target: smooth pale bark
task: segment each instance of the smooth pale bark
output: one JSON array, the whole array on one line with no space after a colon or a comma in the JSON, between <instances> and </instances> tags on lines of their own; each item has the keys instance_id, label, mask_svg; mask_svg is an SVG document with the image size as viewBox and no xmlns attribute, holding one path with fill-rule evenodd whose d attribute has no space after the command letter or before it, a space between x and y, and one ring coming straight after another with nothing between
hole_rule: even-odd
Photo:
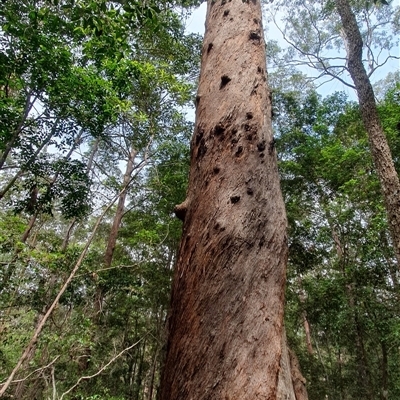
<instances>
[{"instance_id":1,"label":"smooth pale bark","mask_svg":"<svg viewBox=\"0 0 400 400\"><path fill-rule=\"evenodd\" d=\"M265 49L260 1L209 0L208 4L199 88L196 100L196 123L191 145L191 164L187 199L174 210L184 222L178 260L174 273L166 359L161 386L161 400L295 399L292 381L290 363L283 326L284 293L287 256L286 217L281 193L271 126L271 107L266 75Z\"/></svg>"},{"instance_id":2,"label":"smooth pale bark","mask_svg":"<svg viewBox=\"0 0 400 400\"><path fill-rule=\"evenodd\" d=\"M368 134L371 151L377 173L380 181L387 213L388 223L399 268L400 266L400 182L393 161L390 149L379 118L376 105L373 89L362 61L363 42L354 13L353 13L348 0L335 0L336 6L341 19L347 42L348 69L353 80L357 92L362 119L366 130Z\"/></svg>"}]
</instances>

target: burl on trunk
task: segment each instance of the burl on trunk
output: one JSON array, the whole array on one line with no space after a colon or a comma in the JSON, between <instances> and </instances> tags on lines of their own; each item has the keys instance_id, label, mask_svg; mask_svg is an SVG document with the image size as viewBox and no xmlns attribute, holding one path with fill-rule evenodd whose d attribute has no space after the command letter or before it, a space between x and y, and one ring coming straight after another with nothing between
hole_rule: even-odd
<instances>
[{"instance_id":1,"label":"burl on trunk","mask_svg":"<svg viewBox=\"0 0 400 400\"><path fill-rule=\"evenodd\" d=\"M266 76L265 45L263 34L260 0L208 0L208 6L199 87L196 102L196 123L191 145L191 165L187 199L176 208L176 214L184 221L183 234L173 281L171 312L168 323L169 333L166 360L161 386L161 400L230 400L294 398L289 369L289 380L282 375L286 365L280 365L282 353L287 364L289 360L283 335L283 318L285 275L287 257L286 216L280 188L276 156L271 128L271 105Z\"/></svg>"}]
</instances>

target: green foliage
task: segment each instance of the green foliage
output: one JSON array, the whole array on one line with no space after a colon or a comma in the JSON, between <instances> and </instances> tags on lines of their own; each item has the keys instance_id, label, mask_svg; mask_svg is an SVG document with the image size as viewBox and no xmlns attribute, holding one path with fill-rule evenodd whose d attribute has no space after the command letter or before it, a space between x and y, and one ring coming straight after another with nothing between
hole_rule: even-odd
<instances>
[{"instance_id":1,"label":"green foliage","mask_svg":"<svg viewBox=\"0 0 400 400\"><path fill-rule=\"evenodd\" d=\"M275 126L280 135L277 144L280 156L280 168L289 221L289 282L286 320L290 343L296 350L308 383L309 399L318 399L326 397L360 399L373 398L387 391L389 399L399 397L397 375L391 368L398 366L400 361L397 354L399 317L398 299L399 293L397 265L390 242L384 207L378 180L373 168L366 135L361 123L358 108L339 93L322 99L314 93L304 97L295 93L275 93L276 107L281 111L275 120ZM398 107L397 89L393 89L379 107L383 125L394 150L398 135L393 135ZM308 354L304 328L304 317L310 326L314 354Z\"/></svg>"},{"instance_id":2,"label":"green foliage","mask_svg":"<svg viewBox=\"0 0 400 400\"><path fill-rule=\"evenodd\" d=\"M9 393L23 399L59 397L85 375L95 375L91 380L84 380L65 398L142 399L151 391L156 395L162 356L164 325L169 298L170 282L181 226L172 214L173 206L184 198L188 166L188 138L192 125L186 121L183 110L192 101L194 86L188 77L197 71L201 44L199 36L185 35L179 7L193 7L196 1L149 1L143 2L46 0L41 2L5 0L0 11L1 34L0 41L0 200L3 206L0 216L0 341L6 345L1 347L0 381L4 380L15 365L28 340L78 260L101 210L126 189L123 216L111 265L105 265L104 256L111 226L117 210L116 206L109 209L79 270L61 298L18 376L30 376L27 380L10 387ZM133 169L126 187L122 171L130 153L134 154ZM103 371L99 371L109 361L110 365Z\"/></svg>"},{"instance_id":3,"label":"green foliage","mask_svg":"<svg viewBox=\"0 0 400 400\"><path fill-rule=\"evenodd\" d=\"M174 217L173 208L185 199L189 164L189 139L193 126L186 119L183 110L194 96L193 76L197 73L201 43L197 35L185 35L178 7L195 7L200 1L151 0L146 2L46 0L40 2L5 0L0 11L0 148L1 154L0 279L0 381L4 381L17 362L30 336L74 267L93 230L99 215L126 190L122 216L111 264L105 265L105 252L117 211L117 202L107 210L87 254L44 329L29 359L23 364L16 378L28 377L24 382L10 386L9 395L23 399L59 397L86 375L65 399L155 399L165 344L164 328L169 301L171 276L181 232L181 222ZM274 124L280 158L280 169L288 215L290 256L286 324L291 346L296 350L308 382L310 399L323 399L326 395L340 399L366 399L384 395L385 387L390 398L400 397L398 345L400 347L399 278L392 250L379 185L372 163L358 108L340 92L322 99L304 75L292 69L278 70L270 77L273 84ZM399 168L399 86L392 86L394 78L382 83L380 116ZM309 321L314 354L307 355L303 318ZM305 46L315 50L314 35L301 31ZM270 54L282 67L281 49L270 46ZM133 153L133 172L125 180L124 169ZM298 1L293 18L298 18L303 1ZM297 20L296 30L311 26L302 24ZM360 14L366 4L357 3ZM320 37L330 43L330 35ZM388 10L376 10L384 16Z\"/></svg>"}]
</instances>

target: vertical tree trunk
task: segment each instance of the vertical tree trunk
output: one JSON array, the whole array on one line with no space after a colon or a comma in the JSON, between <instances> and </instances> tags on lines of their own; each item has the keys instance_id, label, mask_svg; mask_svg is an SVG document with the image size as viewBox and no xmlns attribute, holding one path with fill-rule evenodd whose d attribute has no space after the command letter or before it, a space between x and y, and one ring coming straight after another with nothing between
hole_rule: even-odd
<instances>
[{"instance_id":1,"label":"vertical tree trunk","mask_svg":"<svg viewBox=\"0 0 400 400\"><path fill-rule=\"evenodd\" d=\"M206 30L203 47L201 73L197 98L196 123L191 145L191 166L187 199L175 209L176 215L184 221L182 239L174 275L169 323L169 336L161 389L161 400L295 399L288 363L288 353L283 328L284 291L287 256L286 219L280 188L276 157L271 128L271 108L266 80L265 46L260 2L256 0L208 0Z\"/></svg>"},{"instance_id":2,"label":"vertical tree trunk","mask_svg":"<svg viewBox=\"0 0 400 400\"><path fill-rule=\"evenodd\" d=\"M133 400L140 400L140 396L142 389L143 376L144 366L144 362L145 348L146 344L144 340L142 347L141 345L138 350L138 354L139 356L137 361L138 365L137 368L137 373L135 377L133 394L131 398Z\"/></svg>"},{"instance_id":3,"label":"vertical tree trunk","mask_svg":"<svg viewBox=\"0 0 400 400\"><path fill-rule=\"evenodd\" d=\"M108 239L104 259L104 263L105 267L110 267L111 265L117 240L119 230L123 216L126 198L127 196L128 188L134 168L134 163L137 152L132 146L130 151L125 172L123 178L123 189L119 195L117 207ZM99 286L96 291L95 296L95 306L96 320L100 320L100 314L102 310L103 300L103 296L104 296L102 288Z\"/></svg>"},{"instance_id":4,"label":"vertical tree trunk","mask_svg":"<svg viewBox=\"0 0 400 400\"><path fill-rule=\"evenodd\" d=\"M291 373L294 390L296 400L308 400L308 395L306 389L306 381L300 371L300 365L298 359L293 351L289 350L290 363L291 369Z\"/></svg>"},{"instance_id":5,"label":"vertical tree trunk","mask_svg":"<svg viewBox=\"0 0 400 400\"><path fill-rule=\"evenodd\" d=\"M368 365L367 356L364 343L363 330L359 319L356 298L354 292L354 283L347 277L346 270L347 260L345 244L342 244L339 236L333 225L331 228L333 241L335 242L339 262L341 266L345 292L346 291L348 306L351 311L354 334L355 349L356 357L356 361L358 372L358 387L364 399L373 400L373 392L371 382L371 374ZM329 216L328 221L332 220Z\"/></svg>"},{"instance_id":6,"label":"vertical tree trunk","mask_svg":"<svg viewBox=\"0 0 400 400\"><path fill-rule=\"evenodd\" d=\"M105 266L109 267L111 264L115 248L118 234L124 212L124 208L127 194L128 188L134 168L134 163L137 152L132 146L129 155L126 170L123 179L123 190L119 196L117 207L108 241L104 259Z\"/></svg>"},{"instance_id":7,"label":"vertical tree trunk","mask_svg":"<svg viewBox=\"0 0 400 400\"><path fill-rule=\"evenodd\" d=\"M28 225L23 234L21 238L21 242L25 244L34 226L38 216L39 212L40 211L36 211L31 217L29 221Z\"/></svg>"},{"instance_id":8,"label":"vertical tree trunk","mask_svg":"<svg viewBox=\"0 0 400 400\"><path fill-rule=\"evenodd\" d=\"M382 363L381 367L382 371L382 375L381 388L382 386L381 395L381 400L387 400L388 398L388 356L386 344L384 340L381 341L382 357Z\"/></svg>"},{"instance_id":9,"label":"vertical tree trunk","mask_svg":"<svg viewBox=\"0 0 400 400\"><path fill-rule=\"evenodd\" d=\"M311 338L310 327L307 317L307 315L306 311L302 311L302 316L304 328L306 338L306 342L308 353L311 355L313 355L313 350Z\"/></svg>"},{"instance_id":10,"label":"vertical tree trunk","mask_svg":"<svg viewBox=\"0 0 400 400\"><path fill-rule=\"evenodd\" d=\"M154 354L151 366L150 379L149 385L148 388L148 400L152 400L153 398L154 387L156 370L158 362L158 352L159 354L158 345L154 351Z\"/></svg>"},{"instance_id":11,"label":"vertical tree trunk","mask_svg":"<svg viewBox=\"0 0 400 400\"><path fill-rule=\"evenodd\" d=\"M347 42L348 68L357 92L363 122L368 134L371 151L375 166L381 185L387 213L389 229L392 237L395 254L400 268L400 182L393 161L390 149L382 128L378 114L373 90L369 78L362 61L363 42L354 13L352 11L348 0L335 0L336 6L341 19Z\"/></svg>"},{"instance_id":12,"label":"vertical tree trunk","mask_svg":"<svg viewBox=\"0 0 400 400\"><path fill-rule=\"evenodd\" d=\"M355 337L355 343L356 357L358 373L358 386L361 393L364 399L369 400L373 400L374 398L372 384L371 374L368 363L368 360L365 348L363 330L359 320L357 306L354 294L352 284L346 285L346 290L348 298L349 306L352 311L355 331L354 333Z\"/></svg>"}]
</instances>

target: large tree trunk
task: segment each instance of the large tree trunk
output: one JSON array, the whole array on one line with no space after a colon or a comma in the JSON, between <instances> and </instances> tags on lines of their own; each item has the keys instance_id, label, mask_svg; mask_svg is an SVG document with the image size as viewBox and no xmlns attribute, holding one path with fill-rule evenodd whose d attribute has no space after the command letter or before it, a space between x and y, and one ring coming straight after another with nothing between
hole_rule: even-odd
<instances>
[{"instance_id":1,"label":"large tree trunk","mask_svg":"<svg viewBox=\"0 0 400 400\"><path fill-rule=\"evenodd\" d=\"M295 399L290 372L290 363L283 328L284 289L287 257L286 216L280 189L276 157L271 128L271 107L266 80L265 48L260 2L256 0L208 0L207 16L197 103L195 130L191 145L191 166L187 199L174 211L184 221L182 238L173 283L167 351L161 389L161 400L241 399Z\"/></svg>"},{"instance_id":2,"label":"large tree trunk","mask_svg":"<svg viewBox=\"0 0 400 400\"><path fill-rule=\"evenodd\" d=\"M392 237L395 254L400 268L400 182L393 161L390 149L382 128L378 114L373 90L369 78L362 61L363 42L354 13L352 11L348 0L335 0L337 9L341 19L347 42L348 69L355 85L358 97L363 122L369 137L369 142L375 166L380 182L384 198L387 213L389 229Z\"/></svg>"}]
</instances>

